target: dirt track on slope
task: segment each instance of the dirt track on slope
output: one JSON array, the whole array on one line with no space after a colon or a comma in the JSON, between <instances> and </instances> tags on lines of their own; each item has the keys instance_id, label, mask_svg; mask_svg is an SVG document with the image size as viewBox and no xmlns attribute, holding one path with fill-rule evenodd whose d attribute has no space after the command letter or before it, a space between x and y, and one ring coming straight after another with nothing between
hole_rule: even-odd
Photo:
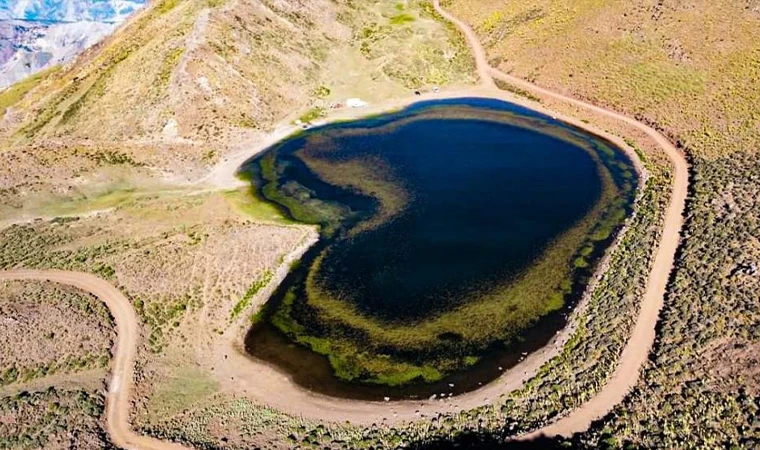
<instances>
[{"instance_id":1,"label":"dirt track on slope","mask_svg":"<svg viewBox=\"0 0 760 450\"><path fill-rule=\"evenodd\" d=\"M443 16L457 25L467 38L473 51L481 74L487 68L492 76L534 93L568 103L627 124L645 133L666 153L674 168L674 177L671 197L666 212L663 229L654 262L641 303L641 309L631 336L612 375L600 392L580 407L552 424L521 437L526 440L540 435L551 436L561 435L566 436L587 430L592 422L604 416L620 403L637 382L641 368L646 361L655 339L655 329L664 300L667 283L673 268L676 251L679 243L688 188L688 164L683 154L659 132L638 121L618 113L548 90L516 77L511 76L488 66L486 54L472 29L442 9L438 0L434 0L435 9Z\"/></svg>"},{"instance_id":2,"label":"dirt track on slope","mask_svg":"<svg viewBox=\"0 0 760 450\"><path fill-rule=\"evenodd\" d=\"M140 325L133 308L128 299L116 288L108 282L90 274L55 270L30 270L20 269L0 272L0 280L30 280L49 281L73 286L93 294L106 303L115 320L117 337L106 404L106 420L108 433L112 441L119 447L164 450L179 450L185 447L132 433L129 423L130 392L132 387L135 355L140 335Z\"/></svg>"},{"instance_id":3,"label":"dirt track on slope","mask_svg":"<svg viewBox=\"0 0 760 450\"><path fill-rule=\"evenodd\" d=\"M637 382L641 368L645 364L656 337L656 325L663 305L668 281L674 266L676 252L679 244L686 199L688 194L688 164L683 154L660 133L644 124L628 117L596 106L549 91L522 80L492 69L494 77L542 95L564 101L625 123L646 133L665 153L673 165L674 175L670 200L665 213L663 228L654 262L647 281L646 290L641 301L639 314L633 331L620 357L617 367L601 391L590 400L553 424L521 437L523 439L530 439L539 435L552 436L560 435L567 436L587 430L592 422L603 417L624 399Z\"/></svg>"},{"instance_id":4,"label":"dirt track on slope","mask_svg":"<svg viewBox=\"0 0 760 450\"><path fill-rule=\"evenodd\" d=\"M438 0L434 0L435 7L442 16L456 24L465 35L476 59L481 85L474 88L391 101L371 108L339 113L340 118L354 118L392 108L402 107L417 101L467 96L499 99L523 105L551 115L611 140L622 148L631 150L622 140L576 119L559 114L496 89L491 78L496 77L534 93L560 100L627 124L644 132L668 155L674 166L674 179L672 195L666 214L664 228L633 333L621 356L618 366L605 386L596 396L557 422L523 437L528 438L538 435L567 435L587 429L591 422L612 410L625 396L636 382L641 366L645 363L655 337L655 328L678 243L688 183L688 167L682 154L664 137L644 124L622 115L547 90L490 68L486 56L475 35L466 25L440 8ZM445 400L374 402L347 400L319 395L296 386L286 375L263 363L245 356L241 349L240 338L224 340L225 344L214 352L217 356L229 353L230 360L218 363L224 367L225 375L234 374L236 391L291 414L335 422L351 421L358 424L391 423L414 420L441 412L455 412L495 401L500 396L518 388L561 349L571 330L565 329L544 349L530 355L525 361L503 374L500 378L478 390ZM104 301L114 316L117 328L117 342L107 403L107 428L115 444L127 448L162 449L181 449L186 447L134 434L129 425L129 397L133 380L134 360L141 327L129 301L111 284L89 274L57 271L14 270L0 273L0 279L25 279L48 280L74 286L92 293ZM219 187L225 187L235 181L233 175L237 167L228 160L213 179L220 180ZM266 147L260 145L247 150L246 158ZM267 300L261 296L256 301L262 302Z\"/></svg>"}]
</instances>

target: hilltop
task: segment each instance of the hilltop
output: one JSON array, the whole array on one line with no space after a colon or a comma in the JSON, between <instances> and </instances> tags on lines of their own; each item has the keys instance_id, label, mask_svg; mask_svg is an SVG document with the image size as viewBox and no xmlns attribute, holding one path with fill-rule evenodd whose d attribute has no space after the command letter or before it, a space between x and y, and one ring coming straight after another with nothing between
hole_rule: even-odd
<instances>
[{"instance_id":1,"label":"hilltop","mask_svg":"<svg viewBox=\"0 0 760 450\"><path fill-rule=\"evenodd\" d=\"M355 96L371 103L426 87L469 82L472 60L458 35L436 21L423 2L410 2L408 10L379 2L366 3L319 1L247 1L165 0L138 14L118 33L81 55L73 66L55 69L23 82L0 95L0 106L5 112L0 123L0 140L3 144L2 162L16 167L12 177L3 179L1 203L19 208L52 191L57 197L91 195L95 185L101 193L120 186L194 183L230 153L260 141L277 126L304 116L319 118L333 104Z\"/></svg>"}]
</instances>

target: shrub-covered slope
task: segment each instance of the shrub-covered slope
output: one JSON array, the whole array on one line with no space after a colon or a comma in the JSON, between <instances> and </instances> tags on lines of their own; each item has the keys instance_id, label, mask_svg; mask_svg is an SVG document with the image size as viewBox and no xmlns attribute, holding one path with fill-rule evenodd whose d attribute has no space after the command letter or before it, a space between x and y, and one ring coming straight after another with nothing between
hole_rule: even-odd
<instances>
[{"instance_id":1,"label":"shrub-covered slope","mask_svg":"<svg viewBox=\"0 0 760 450\"><path fill-rule=\"evenodd\" d=\"M758 1L714 2L695 0L512 1L450 0L446 7L471 24L487 47L492 64L509 73L637 117L661 129L685 149L693 165L692 185L683 243L658 330L658 339L651 359L633 395L589 437L591 444L622 445L626 442L645 447L682 448L738 446L748 448L758 445L757 343L760 336L760 269L760 203L760 165L757 158L760 141L760 7Z\"/></svg>"}]
</instances>

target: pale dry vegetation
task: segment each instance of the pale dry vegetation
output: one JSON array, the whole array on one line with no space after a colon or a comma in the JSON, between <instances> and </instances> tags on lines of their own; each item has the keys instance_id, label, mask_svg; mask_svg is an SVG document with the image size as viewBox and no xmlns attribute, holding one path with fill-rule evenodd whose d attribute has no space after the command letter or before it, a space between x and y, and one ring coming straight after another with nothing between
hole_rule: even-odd
<instances>
[{"instance_id":1,"label":"pale dry vegetation","mask_svg":"<svg viewBox=\"0 0 760 450\"><path fill-rule=\"evenodd\" d=\"M109 311L98 298L77 289L46 282L25 281L0 282L0 336L4 336L0 343L0 385L23 382L59 373L69 373L95 367L106 367L110 361L112 347L115 337L114 327Z\"/></svg>"},{"instance_id":2,"label":"pale dry vegetation","mask_svg":"<svg viewBox=\"0 0 760 450\"><path fill-rule=\"evenodd\" d=\"M760 101L760 93L756 87L760 68L760 14L745 1L715 2L700 0L577 1L570 4L558 0L495 2L476 0L449 0L446 5L453 13L469 22L475 28L486 47L492 64L506 72L640 118L664 130L680 143L704 156L724 155L755 147L760 117L755 107Z\"/></svg>"},{"instance_id":3,"label":"pale dry vegetation","mask_svg":"<svg viewBox=\"0 0 760 450\"><path fill-rule=\"evenodd\" d=\"M137 369L135 392L137 399L133 410L138 422L160 420L202 405L201 401L219 390L219 382L209 370L201 367L206 361L211 344L235 322L236 313L243 322L254 312L248 293L253 287L271 281L271 274L301 242L315 232L310 228L285 224L268 209L240 193L164 193L160 195L136 194L123 198L110 210L94 215L43 220L13 225L0 231L0 267L53 268L90 272L111 281L127 295L145 326ZM68 308L62 305L61 311L72 310L68 315L46 318L59 328L69 327L70 332L88 335L96 329L76 314L80 304L71 300ZM27 303L12 310L17 311L37 307L40 314L47 312L39 294L30 287ZM55 366L68 359L52 350L59 347L42 342L37 347ZM35 356L35 352L20 356L20 348L0 361L17 364ZM89 297L86 306L102 313L106 307ZM24 336L8 341L7 345L30 344ZM60 350L66 350L68 335L61 335ZM37 330L43 340L50 336L47 328ZM108 364L109 354L96 361ZM76 325L66 325L70 318L79 320ZM238 208L255 215L242 215ZM0 303L0 310L12 311ZM14 300L19 294L8 293Z\"/></svg>"},{"instance_id":4,"label":"pale dry vegetation","mask_svg":"<svg viewBox=\"0 0 760 450\"><path fill-rule=\"evenodd\" d=\"M14 225L0 231L0 267L56 268L89 272L113 281L132 301L138 314L147 325L149 349L159 353L171 335L183 341L209 335L224 328L235 305L251 285L271 271L310 231L302 227L255 223L240 215L221 194L180 195L174 194L135 196L122 201L114 210L87 217L65 218Z\"/></svg>"},{"instance_id":5,"label":"pale dry vegetation","mask_svg":"<svg viewBox=\"0 0 760 450\"><path fill-rule=\"evenodd\" d=\"M167 416L143 426L142 430L146 433L166 439L188 442L197 448L232 449L264 448L273 449L311 448L334 449L393 448L393 443L398 441L396 437L387 437L381 441L373 441L367 437L376 433L379 427L374 426L370 429L342 424L324 423L286 415L274 409L254 403L243 397L234 397L227 394L214 394L198 407L172 416ZM371 442L376 447L369 447Z\"/></svg>"}]
</instances>

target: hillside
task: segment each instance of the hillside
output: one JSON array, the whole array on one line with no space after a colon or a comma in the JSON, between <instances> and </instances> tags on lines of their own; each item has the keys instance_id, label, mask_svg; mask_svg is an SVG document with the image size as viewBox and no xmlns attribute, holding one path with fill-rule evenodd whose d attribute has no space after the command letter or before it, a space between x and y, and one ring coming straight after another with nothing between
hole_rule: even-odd
<instances>
[{"instance_id":1,"label":"hillside","mask_svg":"<svg viewBox=\"0 0 760 450\"><path fill-rule=\"evenodd\" d=\"M43 69L66 63L73 59L79 52L93 45L112 32L125 20L144 5L144 0L127 1L123 0L93 1L68 0L64 1L42 0L21 1L16 0L0 5L0 89Z\"/></svg>"},{"instance_id":2,"label":"hillside","mask_svg":"<svg viewBox=\"0 0 760 450\"><path fill-rule=\"evenodd\" d=\"M101 192L120 186L194 182L230 153L264 138L277 124L285 124L310 111L317 118L333 103L357 96L371 103L424 87L469 82L472 63L459 37L436 21L420 2L410 2L406 12L384 2L327 1L165 0L136 15L123 30L81 56L76 64L23 82L0 95L0 105L5 111L0 126L0 141L7 150L0 155L3 164L14 164L15 172L0 185L0 203L21 208L49 190L60 196L91 195L96 184ZM408 16L408 20L393 19Z\"/></svg>"},{"instance_id":3,"label":"hillside","mask_svg":"<svg viewBox=\"0 0 760 450\"><path fill-rule=\"evenodd\" d=\"M553 0L496 2L480 0L449 0L446 7L474 28L487 49L490 62L504 71L561 92L640 118L665 132L686 151L691 160L694 179L684 240L670 288L654 354L635 393L587 439L596 446L603 438L616 445L628 442L638 446L675 448L740 446L747 449L757 443L756 427L758 339L760 276L757 267L760 262L759 222L760 167L757 157L760 141L760 5L757 1L720 2L659 0L562 2Z\"/></svg>"}]
</instances>

